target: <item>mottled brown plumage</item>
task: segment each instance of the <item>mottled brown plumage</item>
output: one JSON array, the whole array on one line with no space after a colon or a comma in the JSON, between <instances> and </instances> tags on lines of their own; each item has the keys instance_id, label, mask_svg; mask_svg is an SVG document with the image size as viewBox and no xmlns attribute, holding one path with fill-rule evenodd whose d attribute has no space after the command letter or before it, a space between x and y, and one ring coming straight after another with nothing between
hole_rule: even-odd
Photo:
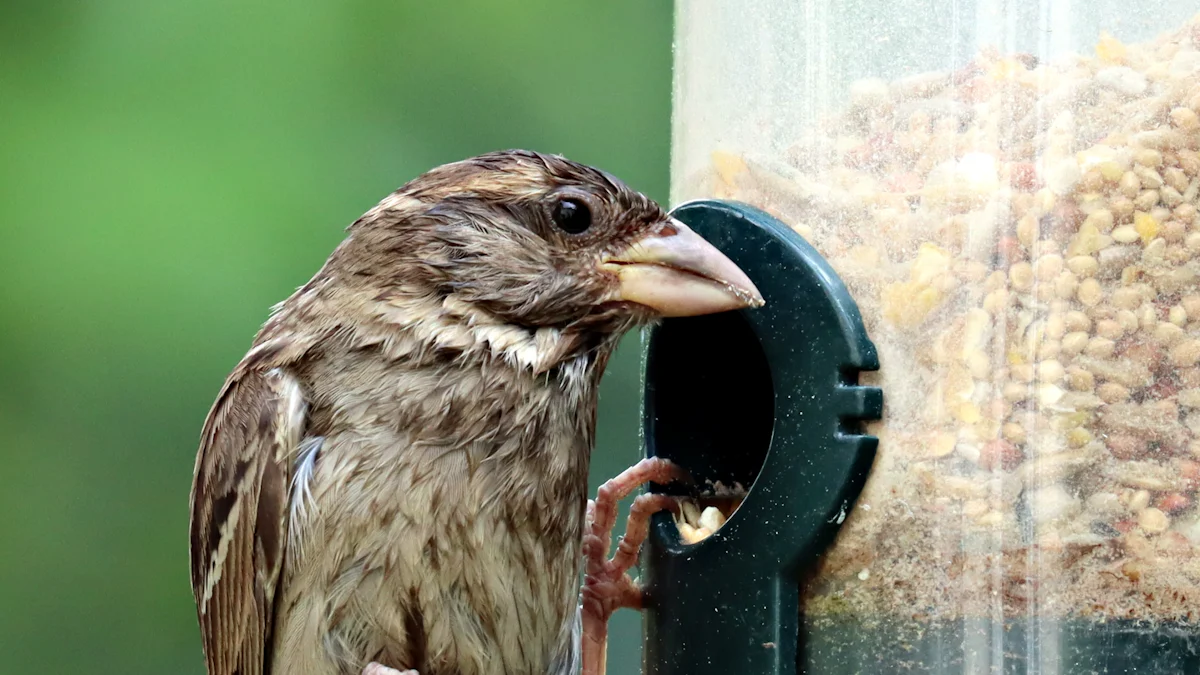
<instances>
[{"instance_id":1,"label":"mottled brown plumage","mask_svg":"<svg viewBox=\"0 0 1200 675\"><path fill-rule=\"evenodd\" d=\"M594 438L597 384L620 335L663 314L702 313L762 302L740 271L647 199L600 171L556 157L511 150L440 167L401 187L351 226L347 237L312 280L278 306L225 384L204 426L191 499L192 577L209 675L357 675L370 662L429 675L556 675L578 669L578 592L588 461Z\"/></svg>"}]
</instances>

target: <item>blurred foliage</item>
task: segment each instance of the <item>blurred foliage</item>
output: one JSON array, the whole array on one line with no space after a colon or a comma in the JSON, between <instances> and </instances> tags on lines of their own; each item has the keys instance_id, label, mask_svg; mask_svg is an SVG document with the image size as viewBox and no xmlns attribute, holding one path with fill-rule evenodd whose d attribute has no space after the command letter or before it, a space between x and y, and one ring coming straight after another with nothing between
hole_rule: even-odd
<instances>
[{"instance_id":1,"label":"blurred foliage","mask_svg":"<svg viewBox=\"0 0 1200 675\"><path fill-rule=\"evenodd\" d=\"M155 0L6 0L0 11L0 512L0 673L202 673L200 645L187 578L187 497L200 425L225 375L240 357L271 306L309 278L343 235L343 228L391 190L432 166L492 149L525 147L563 154L608 169L658 199L666 199L670 92L671 5L647 0L414 3L361 0L326 2ZM638 458L636 337L628 341L605 381L593 485ZM613 675L637 672L640 625L637 615L623 611L615 624L609 662Z\"/></svg>"}]
</instances>

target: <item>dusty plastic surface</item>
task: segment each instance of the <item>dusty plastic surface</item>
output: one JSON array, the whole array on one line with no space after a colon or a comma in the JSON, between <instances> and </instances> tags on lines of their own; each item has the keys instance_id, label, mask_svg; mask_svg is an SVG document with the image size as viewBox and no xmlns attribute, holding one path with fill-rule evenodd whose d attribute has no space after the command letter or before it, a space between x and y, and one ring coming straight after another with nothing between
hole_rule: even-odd
<instances>
[{"instance_id":1,"label":"dusty plastic surface","mask_svg":"<svg viewBox=\"0 0 1200 675\"><path fill-rule=\"evenodd\" d=\"M859 371L877 369L876 351L865 333L857 307L836 275L803 239L771 216L745 205L706 201L682 205L672 213L732 259L754 281L766 301L765 307L740 312L665 321L651 331L646 348L644 424L647 455L669 458L689 471L702 491L709 480L753 486L731 519L704 540L688 546L668 513L656 515L647 548L645 673L657 675L753 674L792 675L796 672L800 577L826 548L858 496L874 457L877 440L861 433L862 420L879 418L884 403L879 388L858 386Z\"/></svg>"},{"instance_id":2,"label":"dusty plastic surface","mask_svg":"<svg viewBox=\"0 0 1200 675\"><path fill-rule=\"evenodd\" d=\"M884 419L867 430L881 438L877 460L862 495L804 593L802 672L1007 673L1195 672L1200 599L1200 286L1200 28L1194 3L1152 2L747 1L718 3L678 1L672 202L716 197L748 202L794 227L828 260L856 299L882 364L874 381L889 393Z\"/></svg>"}]
</instances>

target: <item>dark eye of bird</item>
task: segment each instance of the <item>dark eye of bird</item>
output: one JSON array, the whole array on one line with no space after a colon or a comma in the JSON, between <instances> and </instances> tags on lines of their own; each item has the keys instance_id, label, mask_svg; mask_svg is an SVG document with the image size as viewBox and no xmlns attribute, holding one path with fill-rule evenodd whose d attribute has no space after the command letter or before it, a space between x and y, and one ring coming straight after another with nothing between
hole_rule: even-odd
<instances>
[{"instance_id":1,"label":"dark eye of bird","mask_svg":"<svg viewBox=\"0 0 1200 675\"><path fill-rule=\"evenodd\" d=\"M592 225L592 216L587 204L580 200L572 198L567 198L559 201L554 206L552 215L555 225L566 233L573 234L579 234L587 230Z\"/></svg>"}]
</instances>

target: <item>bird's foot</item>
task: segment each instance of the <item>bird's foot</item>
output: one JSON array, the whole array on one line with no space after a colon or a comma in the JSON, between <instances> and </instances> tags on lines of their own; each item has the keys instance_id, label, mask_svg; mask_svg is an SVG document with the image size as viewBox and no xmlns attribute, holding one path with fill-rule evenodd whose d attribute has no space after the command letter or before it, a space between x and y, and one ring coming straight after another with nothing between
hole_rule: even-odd
<instances>
[{"instance_id":1,"label":"bird's foot","mask_svg":"<svg viewBox=\"0 0 1200 675\"><path fill-rule=\"evenodd\" d=\"M680 467L663 458L647 458L602 485L595 500L589 500L583 548L585 559L585 577L582 594L583 643L582 647L583 675L603 675L605 667L608 620L617 609L624 607L641 609L643 597L641 586L628 575L628 570L636 564L641 546L647 536L651 516L661 510L678 510L678 502L674 497L658 494L641 494L632 503L625 532L612 559L607 558L611 545L611 535L616 523L618 502L648 481L663 484L678 480L689 480L688 475Z\"/></svg>"},{"instance_id":2,"label":"bird's foot","mask_svg":"<svg viewBox=\"0 0 1200 675\"><path fill-rule=\"evenodd\" d=\"M418 671L412 670L401 671L373 662L367 665L362 672L362 675L419 675Z\"/></svg>"}]
</instances>

